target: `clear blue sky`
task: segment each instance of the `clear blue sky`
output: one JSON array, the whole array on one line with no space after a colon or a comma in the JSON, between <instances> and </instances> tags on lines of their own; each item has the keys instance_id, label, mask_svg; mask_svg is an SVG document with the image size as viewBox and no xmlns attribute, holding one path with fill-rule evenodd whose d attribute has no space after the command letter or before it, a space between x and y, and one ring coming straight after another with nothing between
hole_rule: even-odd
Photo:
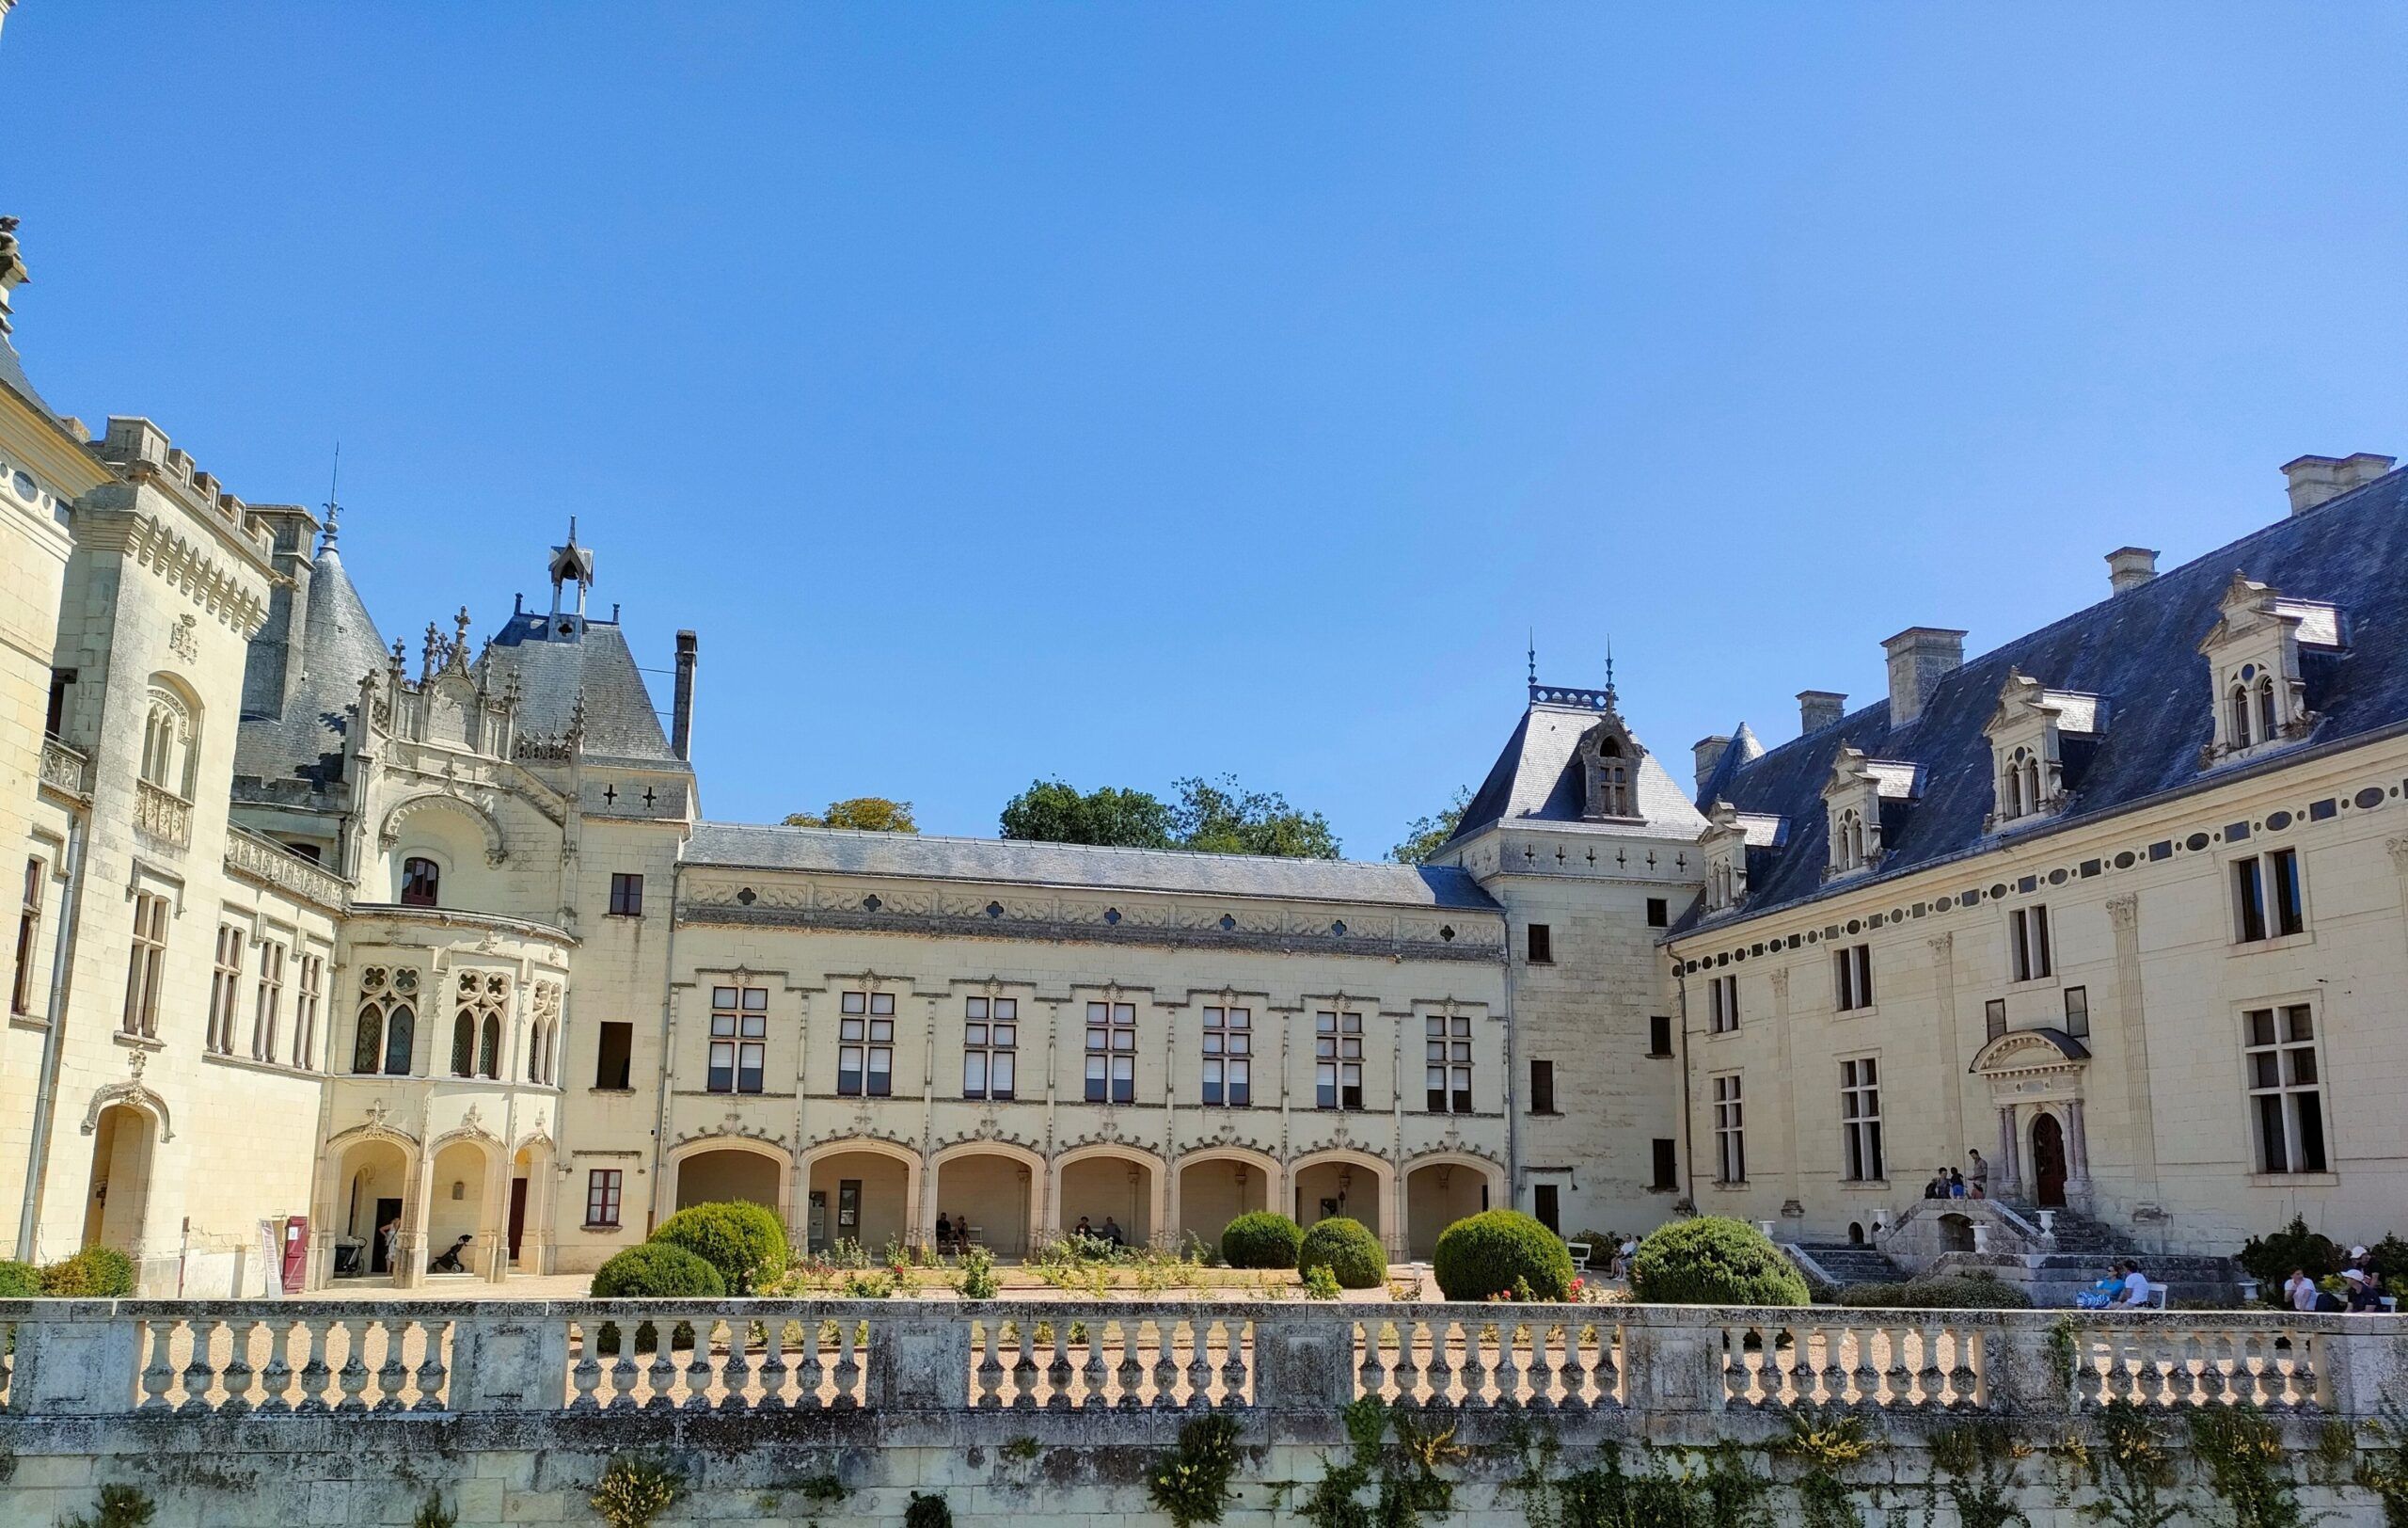
<instances>
[{"instance_id":1,"label":"clear blue sky","mask_svg":"<svg viewBox=\"0 0 2408 1528\"><path fill-rule=\"evenodd\" d=\"M18 294L20 350L55 405L87 417L145 412L247 500L319 501L334 440L343 441L344 549L388 639L466 603L489 630L575 512L645 661L666 667L676 627L703 633L698 761L712 816L759 819L863 792L911 799L927 830L981 834L1032 776L1149 787L1224 770L1323 810L1362 857L1485 769L1519 710L1525 629L1553 682L1596 682L1610 634L1631 721L1684 778L1690 741L1747 718L1771 742L1793 734L1798 689L1880 692L1879 639L1910 623L1967 627L1976 651L2102 595L2105 550L2133 541L2185 561L2283 512L2278 464L2301 453L2408 452L2401 292L2408 268L2408 117L2398 105L2408 14L2396 7L978 6L244 4L26 0L0 36L0 209L19 214L37 283Z\"/></svg>"}]
</instances>

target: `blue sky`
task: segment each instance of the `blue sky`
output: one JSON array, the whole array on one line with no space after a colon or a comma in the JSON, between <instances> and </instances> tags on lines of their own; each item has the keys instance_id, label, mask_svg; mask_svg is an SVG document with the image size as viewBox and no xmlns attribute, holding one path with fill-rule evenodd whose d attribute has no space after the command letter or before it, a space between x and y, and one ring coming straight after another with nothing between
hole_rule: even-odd
<instances>
[{"instance_id":1,"label":"blue sky","mask_svg":"<svg viewBox=\"0 0 2408 1528\"><path fill-rule=\"evenodd\" d=\"M913 800L927 830L990 835L1001 803L1037 775L1145 787L1221 771L1322 809L1362 857L1484 771L1519 712L1526 629L1551 682L1596 683L1610 637L1630 720L1682 778L1691 740L1747 718L1770 743L1794 734L1796 690L1881 691L1879 639L1911 623L1968 628L1976 651L2104 595L2104 551L2132 541L2185 561L2283 513L2279 463L2302 453L2408 452L2401 280L2408 268L2408 119L2396 106L2408 16L2397 7L1683 7L144 4L26 0L0 38L12 143L0 175L36 278L18 296L18 347L55 405L86 417L146 413L246 500L318 501L342 440L345 552L388 639L466 604L491 630L574 512L641 653L665 669L675 628L703 634L697 758L711 816L760 819L863 792Z\"/></svg>"}]
</instances>

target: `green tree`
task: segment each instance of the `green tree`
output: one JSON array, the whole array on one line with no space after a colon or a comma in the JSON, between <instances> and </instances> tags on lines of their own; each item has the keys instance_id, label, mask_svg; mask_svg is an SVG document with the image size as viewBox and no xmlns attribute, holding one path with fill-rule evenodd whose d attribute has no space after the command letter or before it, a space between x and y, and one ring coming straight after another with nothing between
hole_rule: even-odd
<instances>
[{"instance_id":1,"label":"green tree","mask_svg":"<svg viewBox=\"0 0 2408 1528\"><path fill-rule=\"evenodd\" d=\"M1001 815L1000 836L1008 839L1164 850L1173 846L1171 808L1149 792L1105 787L1083 793L1062 780L1037 781L1007 803Z\"/></svg>"},{"instance_id":2,"label":"green tree","mask_svg":"<svg viewBox=\"0 0 2408 1528\"><path fill-rule=\"evenodd\" d=\"M861 797L832 802L822 814L798 813L784 818L784 826L852 829L861 831L918 834L911 803L875 797Z\"/></svg>"},{"instance_id":3,"label":"green tree","mask_svg":"<svg viewBox=\"0 0 2408 1528\"><path fill-rule=\"evenodd\" d=\"M1246 790L1230 775L1213 781L1193 776L1173 782L1181 799L1171 814L1179 846L1193 851L1323 859L1339 858L1339 843L1322 813L1297 810L1279 793Z\"/></svg>"},{"instance_id":4,"label":"green tree","mask_svg":"<svg viewBox=\"0 0 2408 1528\"><path fill-rule=\"evenodd\" d=\"M1393 862L1411 865L1423 863L1453 836L1472 797L1469 787L1459 787L1447 808L1438 813L1417 818L1408 824L1405 837L1389 851L1388 857Z\"/></svg>"}]
</instances>

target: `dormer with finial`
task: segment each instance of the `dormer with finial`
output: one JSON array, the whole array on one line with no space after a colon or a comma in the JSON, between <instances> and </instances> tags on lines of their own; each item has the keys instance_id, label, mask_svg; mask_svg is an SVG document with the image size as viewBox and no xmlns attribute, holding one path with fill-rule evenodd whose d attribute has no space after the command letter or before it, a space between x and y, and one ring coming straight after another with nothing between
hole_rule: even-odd
<instances>
[{"instance_id":1,"label":"dormer with finial","mask_svg":"<svg viewBox=\"0 0 2408 1528\"><path fill-rule=\"evenodd\" d=\"M552 607L547 629L547 640L575 641L582 636L586 621L586 598L594 580L594 559L592 549L578 544L576 519L572 516L565 543L552 548L547 571L552 589ZM574 606L566 604L568 585L574 583Z\"/></svg>"}]
</instances>

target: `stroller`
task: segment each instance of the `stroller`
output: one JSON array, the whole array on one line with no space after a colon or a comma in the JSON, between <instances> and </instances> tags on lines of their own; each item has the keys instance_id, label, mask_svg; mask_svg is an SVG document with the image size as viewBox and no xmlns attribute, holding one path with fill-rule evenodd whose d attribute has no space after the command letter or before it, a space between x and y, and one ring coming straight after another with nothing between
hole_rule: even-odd
<instances>
[{"instance_id":1,"label":"stroller","mask_svg":"<svg viewBox=\"0 0 2408 1528\"><path fill-rule=\"evenodd\" d=\"M462 1251L469 1246L473 1239L472 1234L462 1234L452 1246L434 1258L430 1263L428 1272L433 1273L463 1273L467 1271L461 1258Z\"/></svg>"}]
</instances>

